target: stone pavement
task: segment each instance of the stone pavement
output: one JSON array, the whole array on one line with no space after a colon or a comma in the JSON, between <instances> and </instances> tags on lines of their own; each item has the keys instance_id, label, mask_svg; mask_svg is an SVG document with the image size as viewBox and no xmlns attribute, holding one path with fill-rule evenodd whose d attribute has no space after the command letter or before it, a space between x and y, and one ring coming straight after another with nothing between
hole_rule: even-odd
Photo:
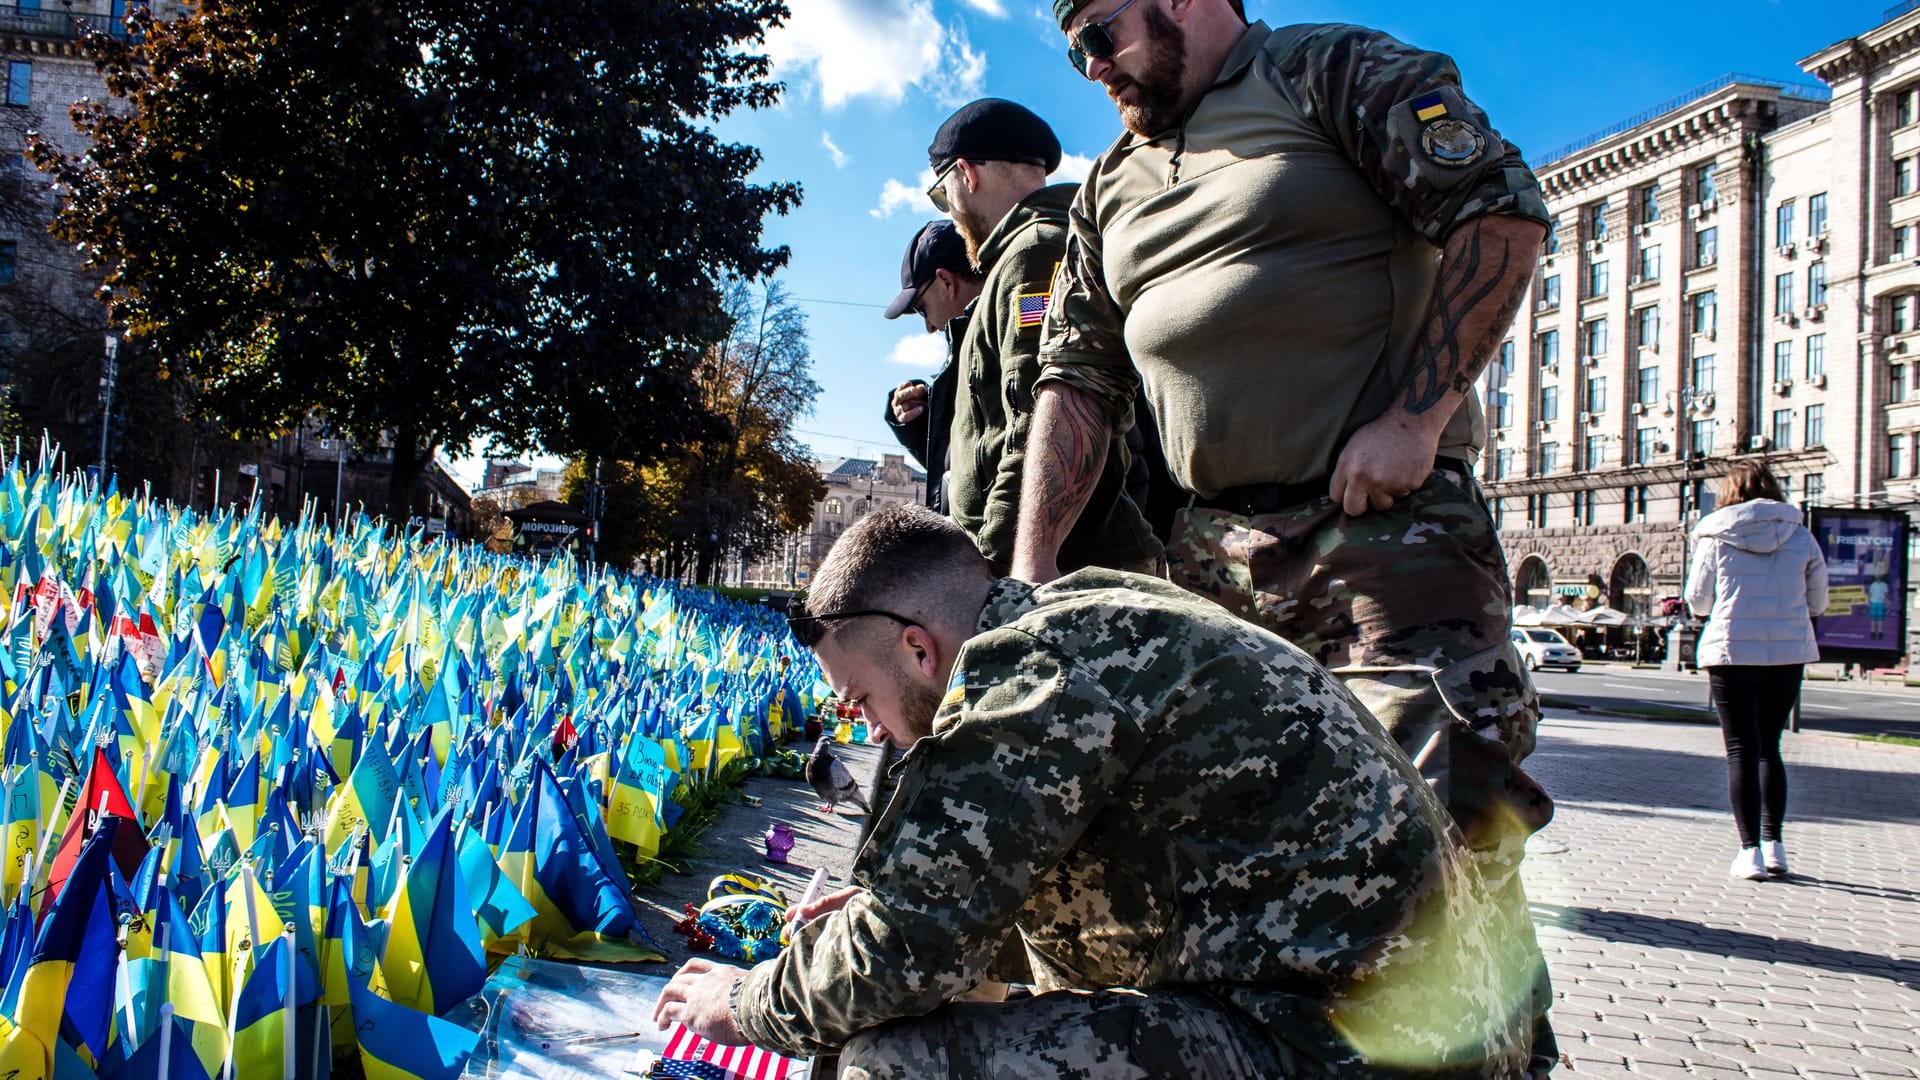
<instances>
[{"instance_id":1,"label":"stone pavement","mask_svg":"<svg viewBox=\"0 0 1920 1080\"><path fill-rule=\"evenodd\" d=\"M1550 715L1528 768L1557 800L1557 818L1530 842L1525 878L1557 992L1553 1016L1569 1077L1920 1077L1920 751L1889 751L1823 735L1787 736L1790 797L1785 839L1794 876L1779 882L1735 881L1725 873L1738 842L1726 801L1725 767L1718 728L1710 725Z\"/></svg>"}]
</instances>

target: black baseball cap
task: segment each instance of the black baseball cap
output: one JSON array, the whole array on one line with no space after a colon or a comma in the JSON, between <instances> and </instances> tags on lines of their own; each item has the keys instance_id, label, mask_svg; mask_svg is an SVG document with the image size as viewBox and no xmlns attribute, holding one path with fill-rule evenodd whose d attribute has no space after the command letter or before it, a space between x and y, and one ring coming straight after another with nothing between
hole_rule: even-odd
<instances>
[{"instance_id":1,"label":"black baseball cap","mask_svg":"<svg viewBox=\"0 0 1920 1080\"><path fill-rule=\"evenodd\" d=\"M928 223L919 230L908 246L901 268L902 291L884 312L887 319L896 319L907 312L919 291L941 270L962 274L972 272L965 242L952 220L940 219Z\"/></svg>"},{"instance_id":2,"label":"black baseball cap","mask_svg":"<svg viewBox=\"0 0 1920 1080\"><path fill-rule=\"evenodd\" d=\"M1041 166L1048 174L1058 169L1062 156L1061 145L1051 127L1032 111L1014 102L986 97L963 106L942 124L929 148L929 162L937 170L956 158L972 161L1006 161Z\"/></svg>"}]
</instances>

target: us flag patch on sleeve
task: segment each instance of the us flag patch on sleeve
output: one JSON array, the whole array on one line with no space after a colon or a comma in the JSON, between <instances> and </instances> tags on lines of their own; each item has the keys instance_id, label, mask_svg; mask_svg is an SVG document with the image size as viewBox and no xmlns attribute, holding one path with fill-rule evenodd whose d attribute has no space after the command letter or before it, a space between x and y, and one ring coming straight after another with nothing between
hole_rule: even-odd
<instances>
[{"instance_id":1,"label":"us flag patch on sleeve","mask_svg":"<svg viewBox=\"0 0 1920 1080\"><path fill-rule=\"evenodd\" d=\"M1020 293L1016 300L1017 326L1021 328L1041 326L1050 302L1050 294L1046 292Z\"/></svg>"}]
</instances>

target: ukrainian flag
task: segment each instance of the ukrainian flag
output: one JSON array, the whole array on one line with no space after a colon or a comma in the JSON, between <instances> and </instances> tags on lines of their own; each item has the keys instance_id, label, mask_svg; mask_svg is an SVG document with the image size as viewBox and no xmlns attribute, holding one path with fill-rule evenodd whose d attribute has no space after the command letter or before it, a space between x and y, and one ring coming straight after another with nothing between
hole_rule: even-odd
<instances>
[{"instance_id":1,"label":"ukrainian flag","mask_svg":"<svg viewBox=\"0 0 1920 1080\"><path fill-rule=\"evenodd\" d=\"M413 861L406 866L389 907L389 930L382 964L392 1001L439 1016L480 991L487 977L479 931L453 839L450 810L438 815Z\"/></svg>"},{"instance_id":2,"label":"ukrainian flag","mask_svg":"<svg viewBox=\"0 0 1920 1080\"><path fill-rule=\"evenodd\" d=\"M1438 92L1431 92L1414 99L1411 104L1416 120L1423 123L1442 118L1449 114L1443 95Z\"/></svg>"},{"instance_id":3,"label":"ukrainian flag","mask_svg":"<svg viewBox=\"0 0 1920 1080\"><path fill-rule=\"evenodd\" d=\"M564 958L621 962L665 958L646 941L624 880L614 881L602 870L599 859L582 835L566 799L545 763L534 757L528 792L501 850L500 865L536 913L528 928L528 943L549 955Z\"/></svg>"},{"instance_id":4,"label":"ukrainian flag","mask_svg":"<svg viewBox=\"0 0 1920 1080\"><path fill-rule=\"evenodd\" d=\"M463 1074L480 1035L452 1023L381 998L356 977L348 976L348 986L352 1009L351 1022L361 1050L361 1063L368 1080L455 1080Z\"/></svg>"}]
</instances>

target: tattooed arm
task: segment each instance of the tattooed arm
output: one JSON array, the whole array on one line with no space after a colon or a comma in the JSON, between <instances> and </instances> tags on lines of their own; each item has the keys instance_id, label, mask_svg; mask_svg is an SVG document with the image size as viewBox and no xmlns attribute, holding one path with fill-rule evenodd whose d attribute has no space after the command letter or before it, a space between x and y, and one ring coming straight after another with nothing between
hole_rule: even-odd
<instances>
[{"instance_id":1,"label":"tattooed arm","mask_svg":"<svg viewBox=\"0 0 1920 1080\"><path fill-rule=\"evenodd\" d=\"M1546 229L1531 219L1506 215L1483 215L1460 225L1447 239L1426 324L1396 401L1383 415L1355 431L1340 456L1330 482L1330 496L1351 515L1390 508L1396 499L1420 487L1430 474L1439 438L1509 329L1531 279Z\"/></svg>"},{"instance_id":2,"label":"tattooed arm","mask_svg":"<svg viewBox=\"0 0 1920 1080\"><path fill-rule=\"evenodd\" d=\"M1025 474L1019 501L1019 522L1012 563L1012 577L1042 584L1058 577L1058 550L1083 510L1103 470L1113 429L1105 414L1091 395L1061 381L1041 385L1027 442Z\"/></svg>"}]
</instances>

